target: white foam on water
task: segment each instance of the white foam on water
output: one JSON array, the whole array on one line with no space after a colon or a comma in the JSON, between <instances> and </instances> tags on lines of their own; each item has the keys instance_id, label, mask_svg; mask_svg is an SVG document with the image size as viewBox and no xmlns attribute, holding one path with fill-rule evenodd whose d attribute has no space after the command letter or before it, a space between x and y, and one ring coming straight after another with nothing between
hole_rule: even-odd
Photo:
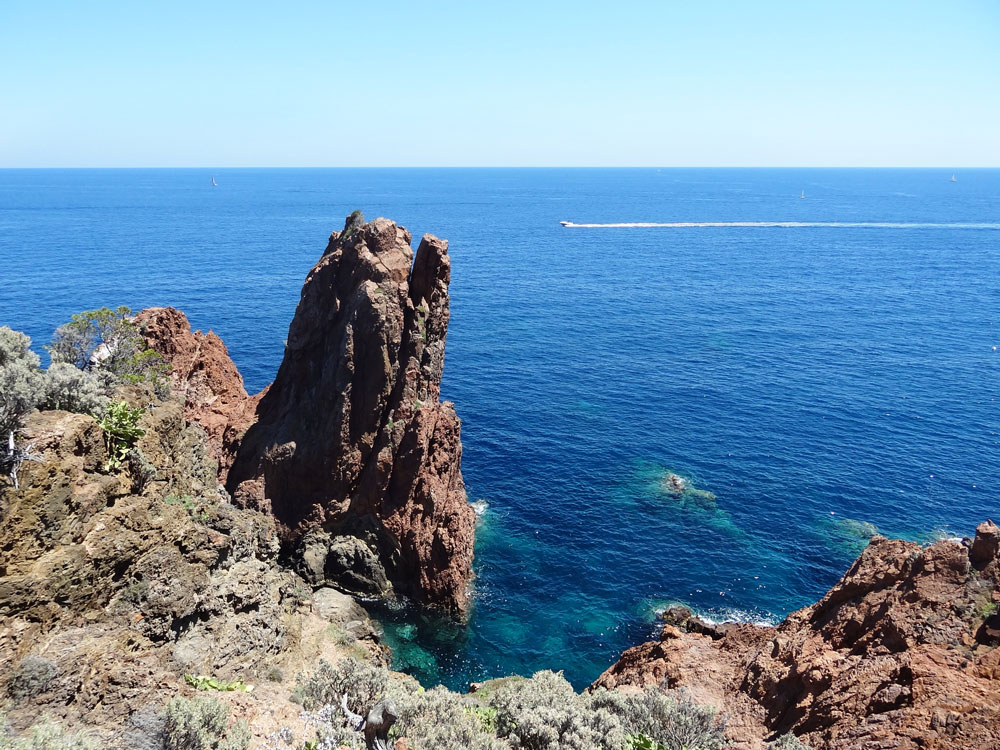
<instances>
[{"instance_id":1,"label":"white foam on water","mask_svg":"<svg viewBox=\"0 0 1000 750\"><path fill-rule=\"evenodd\" d=\"M585 223L562 222L563 226L569 228L862 228L885 229L959 229L982 230L1000 230L1000 223L969 223L895 222L812 222L790 221L737 221L733 222L667 222Z\"/></svg>"},{"instance_id":2,"label":"white foam on water","mask_svg":"<svg viewBox=\"0 0 1000 750\"><path fill-rule=\"evenodd\" d=\"M727 623L753 624L762 627L773 627L780 623L780 619L773 615L765 615L737 608L724 608L720 609L713 609L714 615L699 615L700 618L709 624L716 625Z\"/></svg>"}]
</instances>

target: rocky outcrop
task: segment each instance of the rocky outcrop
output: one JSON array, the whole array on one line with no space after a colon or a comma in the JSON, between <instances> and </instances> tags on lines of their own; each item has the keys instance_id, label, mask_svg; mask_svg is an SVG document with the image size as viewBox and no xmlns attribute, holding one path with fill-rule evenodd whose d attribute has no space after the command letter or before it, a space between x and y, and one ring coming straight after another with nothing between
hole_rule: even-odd
<instances>
[{"instance_id":1,"label":"rocky outcrop","mask_svg":"<svg viewBox=\"0 0 1000 750\"><path fill-rule=\"evenodd\" d=\"M819 603L794 613L774 629L743 624L705 631L673 613L674 624L665 624L659 640L630 649L594 685L607 687L656 684L687 689L695 699L714 704L730 716L729 735L737 747L760 748L763 740L793 731L812 748L916 749L921 748L996 750L1000 747L1000 584L1000 529L990 521L979 526L974 540L939 542L926 548L912 543L875 537L853 566Z\"/></svg>"},{"instance_id":2,"label":"rocky outcrop","mask_svg":"<svg viewBox=\"0 0 1000 750\"><path fill-rule=\"evenodd\" d=\"M450 262L445 241L425 234L414 257L409 231L384 218L365 224L357 212L349 218L344 230L333 234L323 255L308 275L289 331L285 354L276 378L257 406L257 422L246 431L226 483L237 504L272 513L295 548L300 570L315 583L326 581L356 593L380 595L390 588L458 617L466 613L475 515L467 503L460 469L460 422L451 404L439 402L449 310Z\"/></svg>"},{"instance_id":3,"label":"rocky outcrop","mask_svg":"<svg viewBox=\"0 0 1000 750\"><path fill-rule=\"evenodd\" d=\"M385 654L373 626L358 606L325 592L314 599L310 585L276 563L280 545L273 518L233 507L219 491L214 462L206 454L204 431L186 424L180 402L156 402L151 393L132 389L123 394L134 404L149 405L139 425L146 431L136 445L144 458L142 477L126 468L109 471L103 432L91 416L56 411L31 414L22 433L38 459L23 464L19 489L0 477L0 698L13 725L21 729L45 714L66 723L108 728L114 736L129 716L149 705L158 708L186 689L183 674L206 674L222 679L269 685L284 704L296 672L320 657L335 659L346 650L359 648L384 662Z\"/></svg>"},{"instance_id":4,"label":"rocky outcrop","mask_svg":"<svg viewBox=\"0 0 1000 750\"><path fill-rule=\"evenodd\" d=\"M158 353L170 369L172 394L183 398L186 420L201 426L207 435L209 453L219 462L219 481L224 484L235 456L236 449L246 430L254 422L256 405L263 393L250 397L245 389L243 379L221 339L213 332L192 331L187 318L182 312L171 307L147 308L136 315L136 321L149 347Z\"/></svg>"}]
</instances>

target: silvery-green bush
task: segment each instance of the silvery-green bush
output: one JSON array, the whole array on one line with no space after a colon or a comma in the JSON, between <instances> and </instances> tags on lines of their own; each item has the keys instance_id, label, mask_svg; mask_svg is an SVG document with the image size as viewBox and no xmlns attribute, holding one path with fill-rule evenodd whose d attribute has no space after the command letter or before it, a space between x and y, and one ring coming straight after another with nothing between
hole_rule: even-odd
<instances>
[{"instance_id":1,"label":"silvery-green bush","mask_svg":"<svg viewBox=\"0 0 1000 750\"><path fill-rule=\"evenodd\" d=\"M800 740L794 734L786 733L766 746L771 750L809 750L809 747Z\"/></svg>"},{"instance_id":2,"label":"silvery-green bush","mask_svg":"<svg viewBox=\"0 0 1000 750\"><path fill-rule=\"evenodd\" d=\"M395 678L387 669L346 657L333 664L321 662L314 674L300 680L295 696L307 710L307 719L317 730L317 749L326 750L360 741L360 736L349 725L340 704L345 695L350 712L363 716L382 699L390 699L396 707L398 718L390 733L391 737L406 737L409 750L509 750L510 745L484 729L482 720L473 707L483 708L470 697L441 688L425 691L412 681Z\"/></svg>"},{"instance_id":3,"label":"silvery-green bush","mask_svg":"<svg viewBox=\"0 0 1000 750\"><path fill-rule=\"evenodd\" d=\"M308 711L317 711L325 706L339 707L343 696L347 696L348 707L355 713L365 715L386 693L389 677L388 670L352 657L344 657L332 665L323 659L313 674L307 677L300 677L298 685L293 695L293 699L300 703Z\"/></svg>"},{"instance_id":4,"label":"silvery-green bush","mask_svg":"<svg viewBox=\"0 0 1000 750\"><path fill-rule=\"evenodd\" d=\"M0 750L99 750L99 744L84 734L69 733L64 731L60 726L48 721L42 721L32 726L25 735L19 738L14 737L9 733L5 716L0 715Z\"/></svg>"},{"instance_id":5,"label":"silvery-green bush","mask_svg":"<svg viewBox=\"0 0 1000 750\"><path fill-rule=\"evenodd\" d=\"M210 698L187 699L178 697L172 700L167 706L163 732L165 750L245 750L249 745L251 737L248 727L245 722L239 722L228 728L228 707L216 699Z\"/></svg>"},{"instance_id":6,"label":"silvery-green bush","mask_svg":"<svg viewBox=\"0 0 1000 750\"><path fill-rule=\"evenodd\" d=\"M620 718L604 706L592 706L590 697L578 695L561 674L546 670L537 673L529 679L508 681L498 686L487 698L488 705L497 710L497 733L517 750L621 750L626 744L625 728Z\"/></svg>"},{"instance_id":7,"label":"silvery-green bush","mask_svg":"<svg viewBox=\"0 0 1000 750\"><path fill-rule=\"evenodd\" d=\"M595 710L605 710L617 716L621 721L627 736L635 738L648 738L656 748L664 750L715 750L724 746L725 722L713 708L694 703L683 692L665 691L657 687L647 687L644 691L627 693L598 689L589 696L591 708Z\"/></svg>"},{"instance_id":8,"label":"silvery-green bush","mask_svg":"<svg viewBox=\"0 0 1000 750\"><path fill-rule=\"evenodd\" d=\"M601 690L578 695L560 673L541 671L529 679L515 678L495 682L481 693L466 696L441 688L424 691L412 681L397 679L387 669L346 657L335 664L321 663L313 675L300 680L295 696L309 712L308 717L318 731L317 749L329 750L360 739L349 726L340 704L345 695L351 712L363 716L384 697L393 700L399 717L389 737L406 737L409 750L721 750L724 745L724 723L713 709L695 704L682 694L653 687L631 693Z\"/></svg>"},{"instance_id":9,"label":"silvery-green bush","mask_svg":"<svg viewBox=\"0 0 1000 750\"><path fill-rule=\"evenodd\" d=\"M470 697L439 687L429 690L397 691L393 698L398 710L397 735L407 737L407 746L413 750L509 750L510 744L497 737L484 726L481 711L483 707Z\"/></svg>"},{"instance_id":10,"label":"silvery-green bush","mask_svg":"<svg viewBox=\"0 0 1000 750\"><path fill-rule=\"evenodd\" d=\"M41 409L56 409L99 416L109 401L103 385L93 373L81 370L71 364L63 362L54 362L45 373Z\"/></svg>"},{"instance_id":11,"label":"silvery-green bush","mask_svg":"<svg viewBox=\"0 0 1000 750\"><path fill-rule=\"evenodd\" d=\"M1 448L5 451L9 434L20 427L25 416L40 403L43 397L43 376L39 369L39 356L30 350L31 339L26 335L3 325L0 329L0 434Z\"/></svg>"}]
</instances>

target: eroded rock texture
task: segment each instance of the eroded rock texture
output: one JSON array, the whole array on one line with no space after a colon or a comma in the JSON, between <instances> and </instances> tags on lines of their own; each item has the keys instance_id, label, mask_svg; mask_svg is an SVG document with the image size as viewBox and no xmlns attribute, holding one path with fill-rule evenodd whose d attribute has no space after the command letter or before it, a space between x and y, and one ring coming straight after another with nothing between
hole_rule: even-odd
<instances>
[{"instance_id":1,"label":"eroded rock texture","mask_svg":"<svg viewBox=\"0 0 1000 750\"><path fill-rule=\"evenodd\" d=\"M445 241L425 234L414 258L409 231L384 218L365 224L352 214L343 232L333 233L325 253L307 276L289 332L285 354L276 378L257 406L257 420L243 438L226 485L238 504L273 513L296 548L299 568L315 584L325 579L355 593L381 595L391 588L459 617L466 612L475 516L466 499L460 468L460 423L452 404L439 402L449 310L450 261Z\"/></svg>"},{"instance_id":2,"label":"eroded rock texture","mask_svg":"<svg viewBox=\"0 0 1000 750\"><path fill-rule=\"evenodd\" d=\"M687 688L696 699L714 704L730 715L730 737L738 747L761 748L762 738L793 732L813 748L915 749L920 748L995 750L1000 747L1000 572L1000 529L990 521L979 525L975 540L939 542L927 548L908 542L875 537L845 576L817 604L794 613L775 629L744 625L694 633L682 623L665 625L659 641L632 648L594 684L607 687L664 683L671 688Z\"/></svg>"},{"instance_id":3,"label":"eroded rock texture","mask_svg":"<svg viewBox=\"0 0 1000 750\"><path fill-rule=\"evenodd\" d=\"M136 320L150 348L156 351L171 368L172 395L184 399L185 419L203 427L207 436L209 453L219 462L219 481L224 484L235 455L236 449L246 430L254 421L256 405L263 393L250 397L245 389L243 379L221 339L213 332L192 331L184 313L171 307L145 309L136 316Z\"/></svg>"},{"instance_id":4,"label":"eroded rock texture","mask_svg":"<svg viewBox=\"0 0 1000 750\"><path fill-rule=\"evenodd\" d=\"M219 493L215 462L206 454L204 431L187 423L178 401L157 402L151 393L134 388L122 394L134 404L147 407L139 425L146 431L136 444L146 461L142 479L128 468L110 469L102 430L91 416L57 411L36 412L28 418L22 437L39 459L22 465L18 490L4 477L0 478L0 693L10 720L20 730L45 715L63 722L107 729L116 737L128 718L147 708L158 711L171 698L186 690L181 674L209 674L222 679L285 684L260 688L265 694L288 695L295 673L320 657L336 660L347 641L384 660L375 630L359 608L326 591L316 595L301 577L277 564L279 540L272 517L234 507ZM251 719L260 709L247 706Z\"/></svg>"}]
</instances>

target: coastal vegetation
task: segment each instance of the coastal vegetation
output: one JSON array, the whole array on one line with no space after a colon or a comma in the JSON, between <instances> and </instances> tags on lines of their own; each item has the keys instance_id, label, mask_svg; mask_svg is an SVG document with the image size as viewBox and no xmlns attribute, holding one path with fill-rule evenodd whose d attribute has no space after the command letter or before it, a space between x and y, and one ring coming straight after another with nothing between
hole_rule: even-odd
<instances>
[{"instance_id":1,"label":"coastal vegetation","mask_svg":"<svg viewBox=\"0 0 1000 750\"><path fill-rule=\"evenodd\" d=\"M796 731L813 747L832 749L870 740L888 748L901 735L956 747L985 747L999 719L996 687L1000 634L1000 527L984 521L973 539L946 539L928 547L873 536L855 565L821 602L790 615L780 626L709 622L675 606L662 615L658 641L633 646L581 693L557 670L488 680L459 693L391 670L386 638L349 591L400 601L403 595L462 626L470 583L474 517L460 472L460 421L452 406L439 400L447 315L448 243L426 236L407 277L409 235L386 219L335 235L303 294L290 335L294 350L265 394L250 396L218 336L191 332L185 315L168 307L146 310L133 319L123 307L78 315L53 339L53 365L43 371L26 335L0 328L0 382L11 456L24 463L22 481L0 479L0 706L0 750L88 750L93 746L151 750L356 750L645 750L802 749ZM649 511L723 529L724 512L694 478L651 464L639 483ZM390 316L361 271L396 285ZM328 323L347 301L362 306L349 332ZM603 635L614 615L591 614L583 630ZM413 335L411 312L429 310L426 340ZM545 650L548 643L523 622L517 624ZM331 474L329 456L354 457ZM863 537L871 529L855 523L846 528ZM169 375L177 398L158 380ZM405 357L387 358L406 341ZM342 408L317 413L316 403Z\"/></svg>"},{"instance_id":2,"label":"coastal vegetation","mask_svg":"<svg viewBox=\"0 0 1000 750\"><path fill-rule=\"evenodd\" d=\"M161 397L168 392L168 369L160 356L148 347L128 307L120 306L113 310L106 307L74 314L70 321L58 327L50 344L46 347L54 364L63 363L71 365L81 371L94 373L108 390L120 383L151 382Z\"/></svg>"},{"instance_id":3,"label":"coastal vegetation","mask_svg":"<svg viewBox=\"0 0 1000 750\"><path fill-rule=\"evenodd\" d=\"M528 678L502 678L477 685L474 693L462 694L439 688L424 690L415 681L382 667L348 657L332 665L322 661L314 674L301 678L294 696L309 713L317 737L301 739L318 747L350 746L353 732L348 714L363 714L381 701L389 701L398 717L388 737L406 739L408 748L419 750L642 750L716 750L724 745L725 720L712 709L692 702L686 695L655 686L629 693L599 689L578 694L559 672L541 671ZM286 731L285 748L301 748Z\"/></svg>"},{"instance_id":4,"label":"coastal vegetation","mask_svg":"<svg viewBox=\"0 0 1000 750\"><path fill-rule=\"evenodd\" d=\"M0 432L5 444L0 447L0 469L16 483L17 468L31 456L30 447L18 446L17 434L27 414L34 409L59 410L91 415L99 419L106 438L108 450L107 471L116 471L129 459L132 472L141 485L150 479L148 467L141 453L129 454L136 439L143 434L137 423L144 411L139 407L131 407L123 400L111 400L112 395L122 385L148 383L157 397L164 398L169 395L169 368L157 352L148 347L128 308L121 306L113 310L106 307L73 315L70 321L56 329L51 343L47 347L51 361L46 371L40 368L41 358L31 350L31 338L6 326L0 327Z\"/></svg>"}]
</instances>

